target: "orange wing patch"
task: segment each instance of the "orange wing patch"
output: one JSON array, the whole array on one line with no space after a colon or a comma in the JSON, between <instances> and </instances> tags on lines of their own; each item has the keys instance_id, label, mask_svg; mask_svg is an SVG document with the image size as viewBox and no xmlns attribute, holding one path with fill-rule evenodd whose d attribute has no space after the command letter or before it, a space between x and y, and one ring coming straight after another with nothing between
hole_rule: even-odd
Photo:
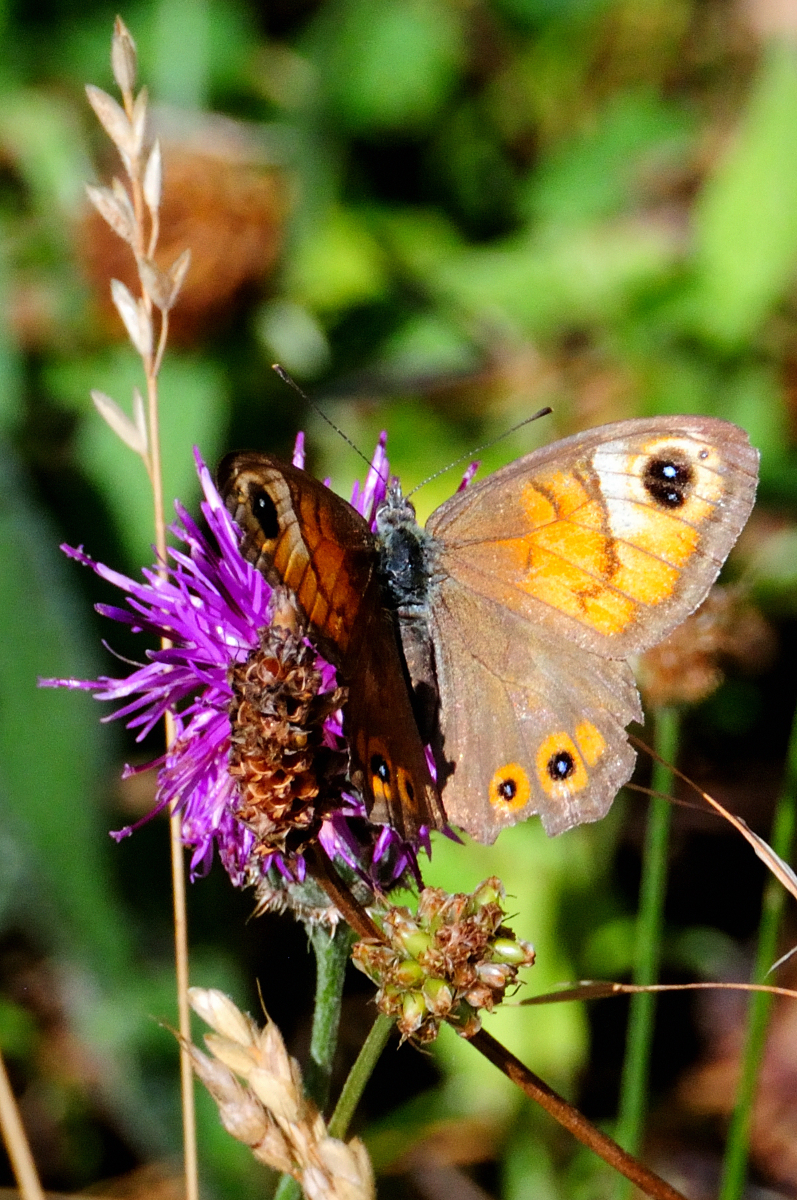
<instances>
[{"instance_id":1,"label":"orange wing patch","mask_svg":"<svg viewBox=\"0 0 797 1200\"><path fill-rule=\"evenodd\" d=\"M525 484L522 502L531 529L526 537L502 544L515 558L517 574L522 576L520 587L538 600L608 635L620 632L633 620L637 610L637 597L614 580L622 564L618 558L616 544L607 525L606 511L599 498L578 474L558 471Z\"/></svg>"},{"instance_id":2,"label":"orange wing patch","mask_svg":"<svg viewBox=\"0 0 797 1200\"><path fill-rule=\"evenodd\" d=\"M594 766L605 751L607 743L600 731L589 721L585 720L575 727L575 739L588 766Z\"/></svg>"},{"instance_id":3,"label":"orange wing patch","mask_svg":"<svg viewBox=\"0 0 797 1200\"><path fill-rule=\"evenodd\" d=\"M668 437L650 440L639 452L618 453L616 446L600 449L580 469L552 470L525 483L521 503L528 522L528 534L499 543L500 551L515 564L512 572L519 587L529 595L607 636L620 634L638 617L640 606L655 607L673 596L683 569L700 545L701 527L712 517L725 489L718 454L707 445L696 450L693 440Z\"/></svg>"}]
</instances>

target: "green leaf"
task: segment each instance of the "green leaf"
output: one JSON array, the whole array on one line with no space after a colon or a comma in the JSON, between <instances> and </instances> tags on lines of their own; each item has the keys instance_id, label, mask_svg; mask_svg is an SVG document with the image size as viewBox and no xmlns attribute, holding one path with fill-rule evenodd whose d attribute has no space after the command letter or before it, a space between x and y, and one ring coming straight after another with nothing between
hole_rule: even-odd
<instances>
[{"instance_id":1,"label":"green leaf","mask_svg":"<svg viewBox=\"0 0 797 1200\"><path fill-rule=\"evenodd\" d=\"M4 447L0 487L0 613L6 646L14 651L0 656L0 784L5 835L15 841L22 856L20 892L11 900L21 905L27 919L38 925L45 941L91 965L105 977L122 973L129 948L124 933L124 922L109 881L107 825L99 804L101 783L108 766L99 724L100 707L86 694L37 687L39 676L92 676L92 661L82 616L74 605L67 574L71 568L57 549L54 532L32 507L17 467Z\"/></svg>"},{"instance_id":2,"label":"green leaf","mask_svg":"<svg viewBox=\"0 0 797 1200\"><path fill-rule=\"evenodd\" d=\"M556 225L591 221L612 216L636 208L653 180L664 171L680 165L686 153L691 123L682 111L665 103L647 89L613 95L588 131L559 143L535 168L526 185L525 209L533 219Z\"/></svg>"},{"instance_id":3,"label":"green leaf","mask_svg":"<svg viewBox=\"0 0 797 1200\"><path fill-rule=\"evenodd\" d=\"M388 286L386 266L382 249L362 220L350 210L337 209L330 212L323 221L304 228L287 269L286 291L295 302L323 312L335 313L346 308L381 298Z\"/></svg>"},{"instance_id":4,"label":"green leaf","mask_svg":"<svg viewBox=\"0 0 797 1200\"><path fill-rule=\"evenodd\" d=\"M771 41L763 54L749 104L733 144L704 189L695 211L697 281L696 286L696 319L707 334L730 348L748 341L791 284L797 259L797 46L785 38Z\"/></svg>"},{"instance_id":5,"label":"green leaf","mask_svg":"<svg viewBox=\"0 0 797 1200\"><path fill-rule=\"evenodd\" d=\"M663 227L631 223L551 231L538 238L515 239L488 249L470 250L449 259L432 273L432 285L441 298L461 306L478 318L535 334L549 335L580 323L603 324L624 314L639 290L666 276L672 270L678 251L673 233Z\"/></svg>"},{"instance_id":6,"label":"green leaf","mask_svg":"<svg viewBox=\"0 0 797 1200\"><path fill-rule=\"evenodd\" d=\"M453 88L462 54L461 33L453 6L433 0L345 0L330 19L325 15L319 28L322 36L316 40L316 59L325 79L330 103L350 128L358 130L393 130L427 125Z\"/></svg>"}]
</instances>

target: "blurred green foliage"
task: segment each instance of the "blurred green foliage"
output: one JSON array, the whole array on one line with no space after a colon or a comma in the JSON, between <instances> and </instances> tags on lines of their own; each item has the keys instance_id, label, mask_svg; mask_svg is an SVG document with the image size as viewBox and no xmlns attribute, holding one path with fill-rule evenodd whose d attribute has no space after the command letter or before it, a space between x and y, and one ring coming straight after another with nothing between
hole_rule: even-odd
<instances>
[{"instance_id":1,"label":"blurred green foliage","mask_svg":"<svg viewBox=\"0 0 797 1200\"><path fill-rule=\"evenodd\" d=\"M637 414L701 412L738 420L762 451L761 511L738 556L750 588L781 635L779 659L745 680L734 679L687 722L685 757L765 835L794 702L797 317L797 54L793 14L716 0L343 0L139 0L122 14L135 37L164 138L167 198L174 167L169 237L193 250L191 316L176 332L161 378L167 495L195 504L192 444L211 462L238 444L288 453L297 429L308 428L310 462L345 494L362 467L347 445L268 371L279 358L367 456L381 427L389 429L391 463L410 487L548 403L554 414L483 451L485 469L576 429ZM0 1038L23 1089L50 1088L38 1107L46 1184L74 1189L178 1147L173 1044L149 1016L172 1020L167 869L159 826L112 850L104 835L147 806L115 783L124 760L138 753L85 696L35 690L36 675L115 673L114 659L100 660L100 637L140 660L136 642L91 620L90 603L109 595L55 550L63 538L129 573L151 561L151 506L143 469L98 420L88 397L94 387L129 405L137 365L104 306L115 259L86 215L81 182L115 169L81 92L87 80L110 89L111 8L52 1L5 10L0 78L0 523L3 654L0 658ZM618 803L608 821L549 842L535 824L510 831L494 848L437 844L427 881L463 891L498 873L514 899L517 932L537 944L534 991L583 976L626 977L632 961L639 822ZM391 1051L365 1105L366 1135L380 1169L394 1169L398 1153L448 1122L482 1130L477 1177L504 1200L609 1195L608 1175L519 1099L477 1055L453 1036L442 1038L433 1060ZM302 936L274 918L246 924L249 902L213 876L191 892L197 975L257 1010L256 977L270 1011L301 1050L313 985ZM675 852L679 884L665 966L681 979L744 973L746 940L756 924L760 875L727 839L684 817ZM600 1120L613 1117L623 1033L603 1006L588 1015L573 1006L505 1010L493 1023L497 1037ZM201 1143L209 1195L263 1195L263 1176L203 1103ZM57 1025L93 1054L94 1069L55 1070L40 1048ZM677 1049L679 1026L653 1072L656 1097L678 1110L671 1087L700 1049ZM58 1019L26 999L19 956L49 982ZM434 481L417 496L424 515L453 489L456 471ZM351 1025L363 1031L371 1010L354 985ZM384 1176L385 1197L421 1185ZM274 190L271 202L250 185L252 172ZM467 1146L454 1142L454 1162L470 1163ZM714 1171L716 1140L699 1147ZM762 1176L777 1184L777 1170L760 1160Z\"/></svg>"}]
</instances>

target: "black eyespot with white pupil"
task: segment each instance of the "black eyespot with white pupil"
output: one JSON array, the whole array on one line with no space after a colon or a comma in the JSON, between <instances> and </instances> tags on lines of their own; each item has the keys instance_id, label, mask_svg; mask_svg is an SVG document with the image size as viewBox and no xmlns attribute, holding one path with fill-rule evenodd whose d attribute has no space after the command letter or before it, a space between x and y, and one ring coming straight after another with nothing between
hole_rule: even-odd
<instances>
[{"instance_id":1,"label":"black eyespot with white pupil","mask_svg":"<svg viewBox=\"0 0 797 1200\"><path fill-rule=\"evenodd\" d=\"M572 754L565 750L560 750L552 755L548 761L547 766L548 773L552 780L559 782L564 781L572 775L576 768L575 760Z\"/></svg>"},{"instance_id":2,"label":"black eyespot with white pupil","mask_svg":"<svg viewBox=\"0 0 797 1200\"><path fill-rule=\"evenodd\" d=\"M379 779L382 783L386 784L390 782L391 776L390 768L387 762L383 756L375 753L371 758L370 763L371 776Z\"/></svg>"},{"instance_id":3,"label":"black eyespot with white pupil","mask_svg":"<svg viewBox=\"0 0 797 1200\"><path fill-rule=\"evenodd\" d=\"M518 788L517 781L513 778L509 777L501 780L498 785L497 790L501 800L508 802L512 801L517 794Z\"/></svg>"},{"instance_id":4,"label":"black eyespot with white pupil","mask_svg":"<svg viewBox=\"0 0 797 1200\"><path fill-rule=\"evenodd\" d=\"M276 539L279 533L279 523L276 505L270 495L264 490L256 490L251 495L251 502L253 515L259 524L265 538L270 541Z\"/></svg>"},{"instance_id":5,"label":"black eyespot with white pupil","mask_svg":"<svg viewBox=\"0 0 797 1200\"><path fill-rule=\"evenodd\" d=\"M671 509L680 508L686 503L695 479L693 467L687 460L671 456L656 456L649 459L645 467L642 478L645 488L653 501L661 507Z\"/></svg>"}]
</instances>

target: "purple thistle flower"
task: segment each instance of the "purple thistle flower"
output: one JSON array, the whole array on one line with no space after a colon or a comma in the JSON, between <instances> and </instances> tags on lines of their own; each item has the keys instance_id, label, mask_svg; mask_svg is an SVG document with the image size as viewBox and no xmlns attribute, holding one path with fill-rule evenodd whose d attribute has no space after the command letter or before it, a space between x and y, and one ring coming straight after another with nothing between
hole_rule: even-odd
<instances>
[{"instance_id":1,"label":"purple thistle flower","mask_svg":"<svg viewBox=\"0 0 797 1200\"><path fill-rule=\"evenodd\" d=\"M171 548L165 577L155 569L143 570L144 582L137 582L93 560L82 550L63 546L65 552L126 593L126 607L97 605L99 613L173 644L147 652L147 662L123 678L103 676L96 680L54 679L41 681L43 685L83 689L121 705L106 720L123 718L141 742L169 711L175 719L175 737L165 754L145 767L125 768L124 777L158 767L157 804L146 820L165 808L181 813L183 843L192 848L191 878L207 873L215 848L235 886L258 882L273 867L287 880L301 882L306 872L298 838L276 846L261 842L246 815L235 767L236 737L231 716L237 702L234 681L260 653L270 633L285 633L270 626L273 589L239 551L240 534L217 491L206 465L195 451L198 473L205 499L201 506L208 530L206 535L181 505L176 503L177 520L170 530L184 549ZM361 798L340 789L332 806L320 807L314 828L327 856L341 860L373 886L387 886L409 870L420 880L414 849L389 827L369 825ZM333 763L346 761L334 667L301 642L315 684L314 701L320 701L319 754ZM388 467L382 433L363 489L356 484L352 503L370 523L385 493ZM298 435L293 462L304 465L303 437ZM112 834L118 840L130 834L135 825ZM427 836L420 842L429 853Z\"/></svg>"}]
</instances>

